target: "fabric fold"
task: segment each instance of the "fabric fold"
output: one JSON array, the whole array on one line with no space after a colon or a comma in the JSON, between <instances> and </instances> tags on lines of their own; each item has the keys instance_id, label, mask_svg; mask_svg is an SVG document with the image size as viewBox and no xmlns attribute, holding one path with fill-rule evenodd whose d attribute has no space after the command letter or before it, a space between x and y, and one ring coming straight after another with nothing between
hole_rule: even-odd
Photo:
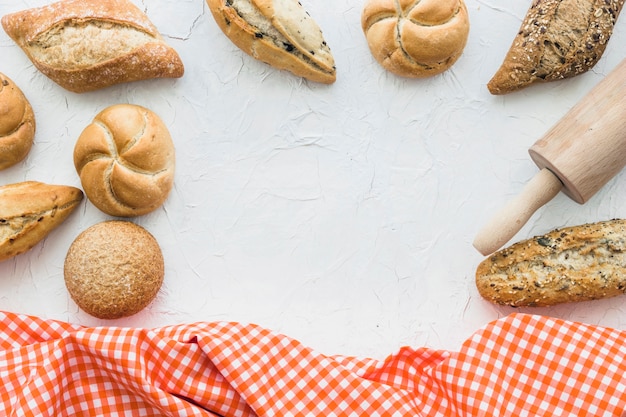
<instances>
[{"instance_id":1,"label":"fabric fold","mask_svg":"<svg viewBox=\"0 0 626 417\"><path fill-rule=\"evenodd\" d=\"M128 416L294 416L467 416L578 415L619 416L626 408L626 332L535 315L513 314L488 324L473 335L456 351L404 347L382 360L322 354L289 337L256 325L227 322L190 323L153 329L106 327L91 328L0 311L0 415L75 416L85 415Z\"/></svg>"}]
</instances>

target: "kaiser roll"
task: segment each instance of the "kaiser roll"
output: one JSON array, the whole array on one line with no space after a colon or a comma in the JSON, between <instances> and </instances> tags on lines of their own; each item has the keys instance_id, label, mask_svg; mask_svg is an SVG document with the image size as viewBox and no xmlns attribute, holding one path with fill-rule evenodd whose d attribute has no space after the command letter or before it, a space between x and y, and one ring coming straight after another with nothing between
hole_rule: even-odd
<instances>
[{"instance_id":1,"label":"kaiser roll","mask_svg":"<svg viewBox=\"0 0 626 417\"><path fill-rule=\"evenodd\" d=\"M175 150L169 131L161 119L150 110L140 106L129 104L119 104L107 108L98 114L90 125L85 128L77 140L74 150L74 163L86 196L98 208L109 215L121 217L131 217L146 214L161 206L166 199L173 185L175 162Z\"/></svg>"},{"instance_id":2,"label":"kaiser roll","mask_svg":"<svg viewBox=\"0 0 626 417\"><path fill-rule=\"evenodd\" d=\"M361 23L372 55L388 71L405 77L420 78L436 75L450 68L459 58L466 44L469 32L469 21L467 9L463 0L423 0L419 1L397 0L367 0L362 12Z\"/></svg>"}]
</instances>

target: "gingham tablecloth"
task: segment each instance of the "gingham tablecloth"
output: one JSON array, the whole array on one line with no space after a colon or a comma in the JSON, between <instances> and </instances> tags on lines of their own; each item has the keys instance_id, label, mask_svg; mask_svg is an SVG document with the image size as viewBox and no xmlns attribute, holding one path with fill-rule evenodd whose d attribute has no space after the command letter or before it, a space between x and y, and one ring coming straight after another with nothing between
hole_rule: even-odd
<instances>
[{"instance_id":1,"label":"gingham tablecloth","mask_svg":"<svg viewBox=\"0 0 626 417\"><path fill-rule=\"evenodd\" d=\"M621 416L626 407L626 332L535 315L514 314L488 324L464 343L458 351L449 351L406 347L382 360L323 355L289 337L255 325L223 322L195 323L152 329L108 327L89 328L17 314L0 312L0 416L9 416L317 416Z\"/></svg>"}]
</instances>

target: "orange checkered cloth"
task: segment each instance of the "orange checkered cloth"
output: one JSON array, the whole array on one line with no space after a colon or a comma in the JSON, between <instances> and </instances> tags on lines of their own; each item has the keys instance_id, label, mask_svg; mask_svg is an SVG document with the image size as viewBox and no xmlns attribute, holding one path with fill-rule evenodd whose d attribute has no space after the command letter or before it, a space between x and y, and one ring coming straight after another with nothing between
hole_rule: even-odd
<instances>
[{"instance_id":1,"label":"orange checkered cloth","mask_svg":"<svg viewBox=\"0 0 626 417\"><path fill-rule=\"evenodd\" d=\"M0 416L234 416L541 416L619 416L626 408L626 332L535 315L514 314L488 324L464 343L458 352L406 347L382 360L323 355L288 337L258 326L224 322L187 324L153 329L105 327L89 328L22 315L0 312Z\"/></svg>"}]
</instances>

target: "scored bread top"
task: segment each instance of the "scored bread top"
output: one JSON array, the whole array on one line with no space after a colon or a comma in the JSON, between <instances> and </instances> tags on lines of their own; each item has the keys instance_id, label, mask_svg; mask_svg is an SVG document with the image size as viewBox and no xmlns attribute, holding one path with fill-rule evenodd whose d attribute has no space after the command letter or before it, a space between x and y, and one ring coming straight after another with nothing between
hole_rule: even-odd
<instances>
[{"instance_id":1,"label":"scored bread top","mask_svg":"<svg viewBox=\"0 0 626 417\"><path fill-rule=\"evenodd\" d=\"M493 254L480 263L476 271L476 283L479 293L486 299L497 304L516 306L546 306L564 303L597 299L615 296L626 292L626 220L614 219L607 221L573 226L554 230L546 234L518 242Z\"/></svg>"},{"instance_id":2,"label":"scored bread top","mask_svg":"<svg viewBox=\"0 0 626 417\"><path fill-rule=\"evenodd\" d=\"M253 57L279 69L285 69L297 75L313 81L330 84L336 80L336 72L334 59L318 25L297 0L207 0L208 5L218 25L229 39L242 50Z\"/></svg>"},{"instance_id":3,"label":"scored bread top","mask_svg":"<svg viewBox=\"0 0 626 417\"><path fill-rule=\"evenodd\" d=\"M501 65L486 86L492 94L507 94L524 88L533 84L570 78L583 73L594 67L603 54L625 0L534 0L531 5Z\"/></svg>"},{"instance_id":4,"label":"scored bread top","mask_svg":"<svg viewBox=\"0 0 626 417\"><path fill-rule=\"evenodd\" d=\"M6 32L22 49L37 68L51 79L70 91L79 92L91 91L118 83L163 77L181 77L185 69L176 51L165 43L157 29L143 12L128 0L62 0L46 6L15 12L2 17L2 24Z\"/></svg>"}]
</instances>

